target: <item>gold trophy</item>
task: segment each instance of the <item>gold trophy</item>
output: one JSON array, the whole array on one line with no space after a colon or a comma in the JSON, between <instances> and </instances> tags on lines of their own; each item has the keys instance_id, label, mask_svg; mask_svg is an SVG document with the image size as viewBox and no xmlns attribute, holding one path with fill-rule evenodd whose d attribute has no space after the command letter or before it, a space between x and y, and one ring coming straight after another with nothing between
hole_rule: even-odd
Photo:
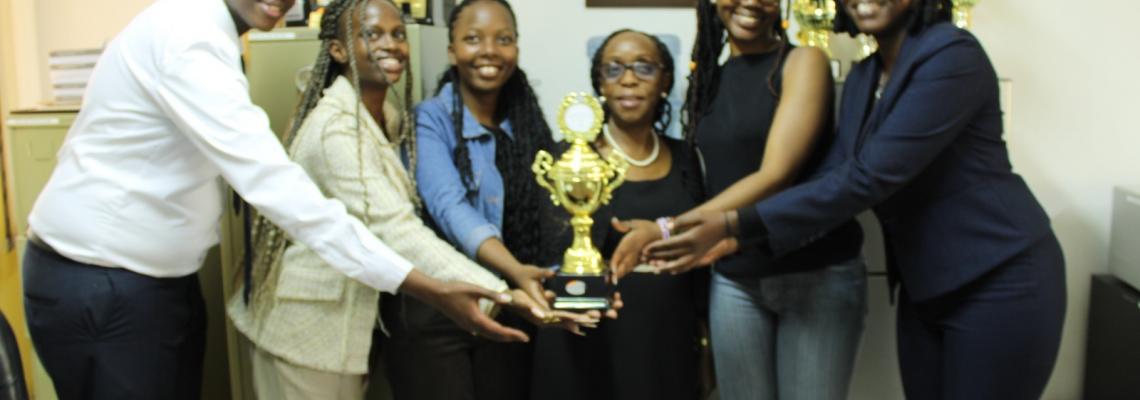
<instances>
[{"instance_id":1,"label":"gold trophy","mask_svg":"<svg viewBox=\"0 0 1140 400\"><path fill-rule=\"evenodd\" d=\"M793 0L792 11L800 28L797 38L802 46L819 48L825 52L829 58L832 57L829 40L836 14L836 4L834 0Z\"/></svg>"},{"instance_id":2,"label":"gold trophy","mask_svg":"<svg viewBox=\"0 0 1140 400\"><path fill-rule=\"evenodd\" d=\"M978 4L980 0L953 0L953 21L956 26L963 29L969 29L972 25L972 8Z\"/></svg>"},{"instance_id":3,"label":"gold trophy","mask_svg":"<svg viewBox=\"0 0 1140 400\"><path fill-rule=\"evenodd\" d=\"M605 161L589 146L601 131L604 117L600 103L587 93L571 93L564 98L558 113L560 131L571 146L556 163L549 152L539 151L532 165L538 184L549 191L554 204L563 206L570 214L574 236L572 245L566 250L559 272L548 285L556 294L553 308L581 310L609 308L611 294L606 275L607 268L599 251L592 243L590 234L593 221L590 215L611 199L612 193L624 180L628 164L614 153Z\"/></svg>"}]
</instances>

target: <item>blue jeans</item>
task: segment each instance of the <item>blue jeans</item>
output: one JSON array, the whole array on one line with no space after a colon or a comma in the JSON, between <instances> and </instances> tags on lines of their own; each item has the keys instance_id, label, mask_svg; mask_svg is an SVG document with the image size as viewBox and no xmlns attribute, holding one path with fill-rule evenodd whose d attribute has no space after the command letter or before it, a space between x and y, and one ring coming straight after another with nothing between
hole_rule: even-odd
<instances>
[{"instance_id":1,"label":"blue jeans","mask_svg":"<svg viewBox=\"0 0 1140 400\"><path fill-rule=\"evenodd\" d=\"M842 263L811 271L753 279L730 278L714 272L711 285L710 320L712 348L721 400L806 399L842 399L846 397L866 312L866 270L861 256Z\"/></svg>"}]
</instances>

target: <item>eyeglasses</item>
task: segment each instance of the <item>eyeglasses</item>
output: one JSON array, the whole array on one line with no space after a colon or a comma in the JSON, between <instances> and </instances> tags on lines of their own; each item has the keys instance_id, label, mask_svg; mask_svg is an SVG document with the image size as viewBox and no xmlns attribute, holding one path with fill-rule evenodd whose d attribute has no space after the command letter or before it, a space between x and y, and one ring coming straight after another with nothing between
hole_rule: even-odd
<instances>
[{"instance_id":1,"label":"eyeglasses","mask_svg":"<svg viewBox=\"0 0 1140 400\"><path fill-rule=\"evenodd\" d=\"M615 81L621 78L626 70L632 70L634 74L638 79L645 80L651 80L656 78L662 68L660 64L641 61L637 61L630 64L624 64L616 62L609 62L602 65L600 71L602 77L608 81Z\"/></svg>"}]
</instances>

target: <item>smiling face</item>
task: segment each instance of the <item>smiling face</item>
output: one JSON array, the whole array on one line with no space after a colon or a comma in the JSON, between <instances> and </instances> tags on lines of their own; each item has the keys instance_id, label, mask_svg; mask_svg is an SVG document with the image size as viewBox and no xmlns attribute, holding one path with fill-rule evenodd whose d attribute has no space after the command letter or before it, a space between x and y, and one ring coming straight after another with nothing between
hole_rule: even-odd
<instances>
[{"instance_id":1,"label":"smiling face","mask_svg":"<svg viewBox=\"0 0 1140 400\"><path fill-rule=\"evenodd\" d=\"M254 28L265 31L271 30L281 19L288 10L295 4L295 0L225 0L232 16L239 26L239 32L243 32L250 28Z\"/></svg>"},{"instance_id":2,"label":"smiling face","mask_svg":"<svg viewBox=\"0 0 1140 400\"><path fill-rule=\"evenodd\" d=\"M845 0L844 8L860 32L876 36L891 33L903 28L906 24L909 9L912 5L912 0Z\"/></svg>"},{"instance_id":3,"label":"smiling face","mask_svg":"<svg viewBox=\"0 0 1140 400\"><path fill-rule=\"evenodd\" d=\"M660 103L668 81L671 77L671 71L665 71L656 44L646 35L636 32L623 32L611 38L604 48L600 49L602 56L598 70L594 71L600 78L600 92L605 98L612 119L624 125L639 124L652 124L655 111Z\"/></svg>"},{"instance_id":4,"label":"smiling face","mask_svg":"<svg viewBox=\"0 0 1140 400\"><path fill-rule=\"evenodd\" d=\"M495 1L480 1L466 6L456 18L452 31L451 43L448 48L450 62L456 66L461 82L469 91L479 93L497 92L503 87L516 70L519 53L517 45L517 34L513 18L507 8Z\"/></svg>"},{"instance_id":5,"label":"smiling face","mask_svg":"<svg viewBox=\"0 0 1140 400\"><path fill-rule=\"evenodd\" d=\"M383 0L370 0L363 4L363 21L360 17L360 11L354 10L341 16L339 38L330 44L329 51L335 61L347 67L350 57L355 57L360 84L364 87L378 86L385 88L399 80L406 69L409 51L405 26L402 20L400 11L390 2ZM355 38L351 42L354 48L351 53L345 43L348 39L348 23L352 24Z\"/></svg>"},{"instance_id":6,"label":"smiling face","mask_svg":"<svg viewBox=\"0 0 1140 400\"><path fill-rule=\"evenodd\" d=\"M739 47L750 47L758 44L762 45L767 41L771 40L773 33L773 28L780 17L780 6L778 0L717 0L716 5L717 15L725 27L731 40Z\"/></svg>"}]
</instances>

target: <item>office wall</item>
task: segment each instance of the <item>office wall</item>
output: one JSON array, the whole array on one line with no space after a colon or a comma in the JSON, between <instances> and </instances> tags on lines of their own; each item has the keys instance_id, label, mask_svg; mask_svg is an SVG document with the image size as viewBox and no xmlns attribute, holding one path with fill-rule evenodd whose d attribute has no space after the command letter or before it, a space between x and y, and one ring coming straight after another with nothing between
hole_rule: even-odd
<instances>
[{"instance_id":1,"label":"office wall","mask_svg":"<svg viewBox=\"0 0 1140 400\"><path fill-rule=\"evenodd\" d=\"M1049 213L1064 249L1068 266L1069 303L1061 354L1045 397L1049 399L1079 399L1083 375L1090 274L1106 272L1111 206L1111 187L1116 184L1140 184L1140 130L1136 125L1137 95L1140 91L1140 53L1135 51L1134 35L1127 33L1140 11L1140 3L1133 0L1105 0L1077 3L1060 0L983 0L975 15L976 30L1001 75L1012 79L1007 135L1015 169L1025 177Z\"/></svg>"},{"instance_id":2,"label":"office wall","mask_svg":"<svg viewBox=\"0 0 1140 400\"><path fill-rule=\"evenodd\" d=\"M32 350L31 342L24 329L25 323L23 308L20 272L15 251L10 251L8 246L13 244L6 238L0 244L0 311L13 328L20 354L25 355L30 354ZM15 54L13 46L13 22L8 18L0 18L0 137L6 137L6 115L14 100L17 87L13 79L4 79L13 73ZM7 227L9 212L8 204L0 204L2 215L0 215L0 231ZM0 0L0 15L10 15L13 6L11 0ZM33 364L30 357L21 357L22 370L28 371L32 370ZM33 381L30 374L25 374L25 382L32 391ZM9 154L5 150L0 150L0 154ZM7 190L6 186L1 190Z\"/></svg>"},{"instance_id":3,"label":"office wall","mask_svg":"<svg viewBox=\"0 0 1140 400\"><path fill-rule=\"evenodd\" d=\"M50 51L102 47L138 13L154 0L126 0L104 1L78 0L8 0L9 4L4 17L11 27L14 61L12 70L5 78L16 86L12 108L23 108L33 106L51 97L47 71L47 58Z\"/></svg>"}]
</instances>

